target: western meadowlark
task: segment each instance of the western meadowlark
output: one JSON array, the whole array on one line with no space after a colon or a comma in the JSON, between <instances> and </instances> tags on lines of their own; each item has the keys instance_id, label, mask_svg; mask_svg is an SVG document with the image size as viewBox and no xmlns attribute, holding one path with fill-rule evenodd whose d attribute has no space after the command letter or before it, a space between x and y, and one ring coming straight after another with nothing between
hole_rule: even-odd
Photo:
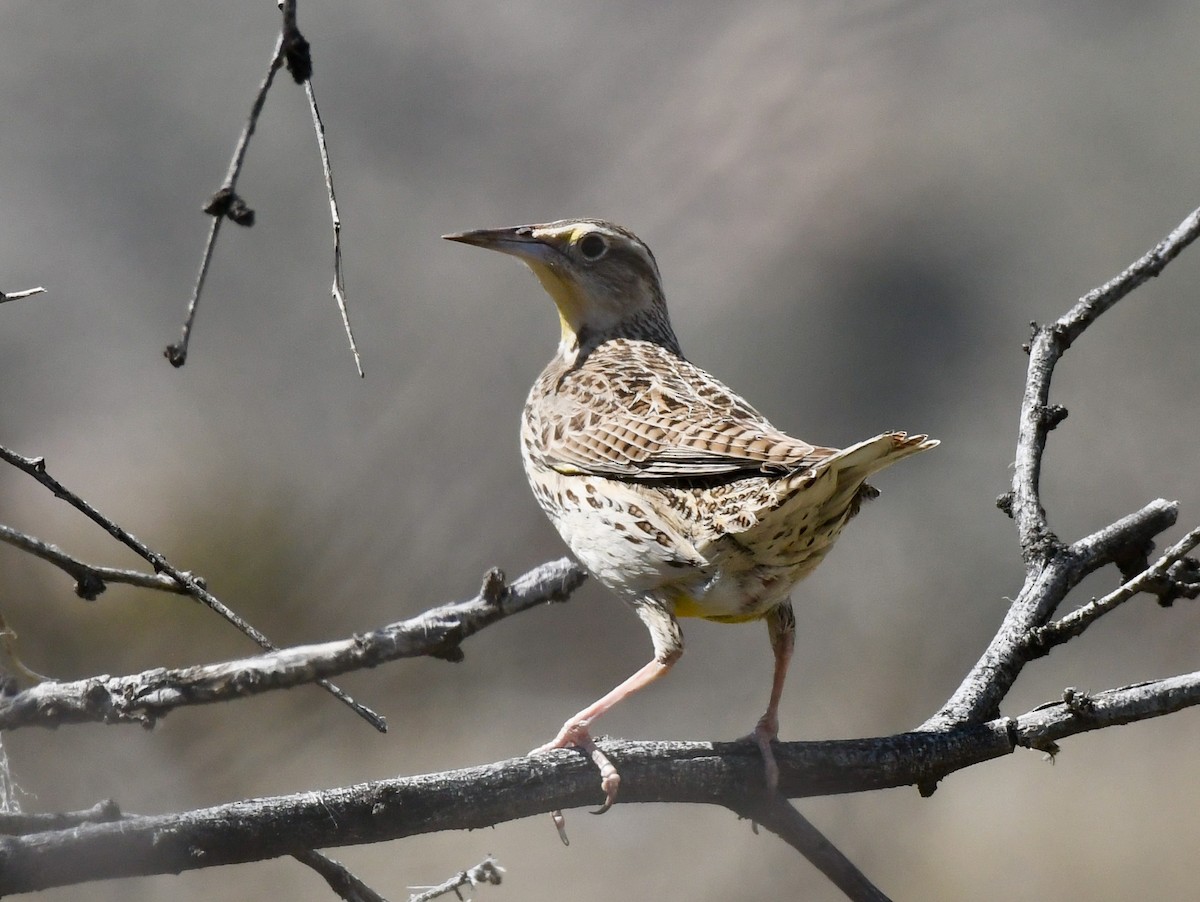
<instances>
[{"instance_id":1,"label":"western meadowlark","mask_svg":"<svg viewBox=\"0 0 1200 902\"><path fill-rule=\"evenodd\" d=\"M795 584L818 565L863 500L879 494L864 481L893 463L939 444L923 435L888 432L841 450L813 445L782 433L723 383L685 359L671 326L654 255L635 235L606 221L586 219L451 234L445 238L517 256L531 268L557 306L562 330L557 354L534 384L524 408L521 441L524 468L536 499L578 559L599 581L630 602L650 632L655 657L617 687L566 721L555 739L535 751L577 746L590 753L600 768L607 809L615 799L620 778L589 737L592 723L617 703L663 676L681 656L683 643L678 617L697 617L726 624L765 619L776 663L768 706L751 734L764 758L768 786L774 792L779 774L770 745L778 734L778 708L794 641L795 624L789 594Z\"/></svg>"}]
</instances>

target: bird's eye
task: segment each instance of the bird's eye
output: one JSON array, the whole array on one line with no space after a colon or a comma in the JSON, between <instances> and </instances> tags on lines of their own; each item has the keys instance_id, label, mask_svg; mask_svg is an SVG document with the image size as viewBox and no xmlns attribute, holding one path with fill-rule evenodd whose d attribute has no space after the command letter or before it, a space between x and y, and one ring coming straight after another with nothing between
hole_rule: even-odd
<instances>
[{"instance_id":1,"label":"bird's eye","mask_svg":"<svg viewBox=\"0 0 1200 902\"><path fill-rule=\"evenodd\" d=\"M579 243L578 247L584 258L590 261L595 261L604 255L608 248L607 244L601 236L593 232L583 237Z\"/></svg>"}]
</instances>

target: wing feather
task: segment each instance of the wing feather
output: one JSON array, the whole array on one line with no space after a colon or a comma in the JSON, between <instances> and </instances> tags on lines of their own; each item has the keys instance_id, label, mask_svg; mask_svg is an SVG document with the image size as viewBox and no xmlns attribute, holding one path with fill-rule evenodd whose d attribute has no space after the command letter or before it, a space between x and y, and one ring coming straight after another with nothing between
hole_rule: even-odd
<instances>
[{"instance_id":1,"label":"wing feather","mask_svg":"<svg viewBox=\"0 0 1200 902\"><path fill-rule=\"evenodd\" d=\"M641 481L722 478L740 475L780 475L809 467L831 455L835 450L807 444L776 429L758 411L714 377L656 343L621 339L605 342L574 367L549 367L535 387L526 410L526 441L528 449L556 471Z\"/></svg>"}]
</instances>

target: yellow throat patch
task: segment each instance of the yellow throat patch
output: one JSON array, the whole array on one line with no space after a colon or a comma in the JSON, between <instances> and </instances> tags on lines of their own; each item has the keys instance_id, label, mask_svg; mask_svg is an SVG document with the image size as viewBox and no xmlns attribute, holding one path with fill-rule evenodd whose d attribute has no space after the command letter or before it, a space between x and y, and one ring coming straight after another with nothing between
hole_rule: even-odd
<instances>
[{"instance_id":1,"label":"yellow throat patch","mask_svg":"<svg viewBox=\"0 0 1200 902\"><path fill-rule=\"evenodd\" d=\"M577 286L563 277L552 267L539 261L527 261L529 266L554 302L559 314L562 340L569 345L575 343L578 331L582 323L587 304L586 299L581 297Z\"/></svg>"}]
</instances>

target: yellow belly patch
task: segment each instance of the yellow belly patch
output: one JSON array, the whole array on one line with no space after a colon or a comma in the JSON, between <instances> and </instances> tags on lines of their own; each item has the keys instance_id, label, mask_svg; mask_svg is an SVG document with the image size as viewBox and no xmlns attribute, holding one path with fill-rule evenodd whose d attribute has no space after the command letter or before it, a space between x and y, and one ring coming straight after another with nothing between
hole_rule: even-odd
<instances>
[{"instance_id":1,"label":"yellow belly patch","mask_svg":"<svg viewBox=\"0 0 1200 902\"><path fill-rule=\"evenodd\" d=\"M764 612L758 612L739 614L713 614L711 609L689 595L681 593L673 599L674 605L674 613L677 618L698 618L721 623L742 623L762 619Z\"/></svg>"}]
</instances>

